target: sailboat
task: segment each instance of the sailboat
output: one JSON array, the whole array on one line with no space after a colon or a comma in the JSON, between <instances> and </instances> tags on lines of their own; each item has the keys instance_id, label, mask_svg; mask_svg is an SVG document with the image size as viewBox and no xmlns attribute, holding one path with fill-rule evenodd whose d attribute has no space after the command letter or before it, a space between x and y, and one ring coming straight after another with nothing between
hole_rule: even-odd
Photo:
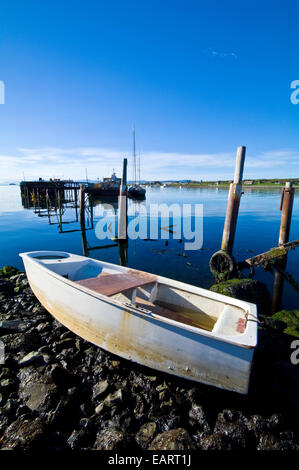
<instances>
[{"instance_id":1,"label":"sailboat","mask_svg":"<svg viewBox=\"0 0 299 470\"><path fill-rule=\"evenodd\" d=\"M140 154L139 157L139 164L138 162L139 170L139 182L137 185L136 176L137 171L136 162L136 155L135 134L135 128L133 125L133 150L134 170L134 184L128 188L128 196L135 199L144 199L145 197L146 190L140 184Z\"/></svg>"}]
</instances>

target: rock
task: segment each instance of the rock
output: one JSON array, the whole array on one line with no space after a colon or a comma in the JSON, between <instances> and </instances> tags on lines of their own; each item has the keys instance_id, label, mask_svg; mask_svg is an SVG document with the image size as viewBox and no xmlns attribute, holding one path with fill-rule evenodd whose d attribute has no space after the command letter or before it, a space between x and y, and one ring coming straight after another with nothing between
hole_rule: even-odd
<instances>
[{"instance_id":1,"label":"rock","mask_svg":"<svg viewBox=\"0 0 299 470\"><path fill-rule=\"evenodd\" d=\"M105 380L98 382L93 388L93 399L95 399L95 400L99 398L105 394L109 388L109 384L107 380Z\"/></svg>"},{"instance_id":2,"label":"rock","mask_svg":"<svg viewBox=\"0 0 299 470\"><path fill-rule=\"evenodd\" d=\"M105 405L104 404L103 402L99 404L95 409L95 413L97 414L101 414L103 410Z\"/></svg>"},{"instance_id":3,"label":"rock","mask_svg":"<svg viewBox=\"0 0 299 470\"><path fill-rule=\"evenodd\" d=\"M24 347L27 352L31 352L34 347L37 350L41 345L42 339L40 335L37 331L32 330L27 332L24 335Z\"/></svg>"},{"instance_id":4,"label":"rock","mask_svg":"<svg viewBox=\"0 0 299 470\"><path fill-rule=\"evenodd\" d=\"M247 428L257 439L258 440L261 435L268 429L268 424L266 420L266 419L259 415L252 415L249 420L247 420L246 424Z\"/></svg>"},{"instance_id":5,"label":"rock","mask_svg":"<svg viewBox=\"0 0 299 470\"><path fill-rule=\"evenodd\" d=\"M96 440L93 448L96 450L110 450L115 451L124 450L128 448L129 443L129 439L127 435L123 432L115 429L108 429L101 432L97 434Z\"/></svg>"},{"instance_id":6,"label":"rock","mask_svg":"<svg viewBox=\"0 0 299 470\"><path fill-rule=\"evenodd\" d=\"M75 340L72 338L66 338L56 343L55 351L59 353L65 349L74 348L75 346Z\"/></svg>"},{"instance_id":7,"label":"rock","mask_svg":"<svg viewBox=\"0 0 299 470\"><path fill-rule=\"evenodd\" d=\"M152 442L148 450L186 450L195 449L195 446L189 434L186 430L182 428L174 429L164 432L157 435Z\"/></svg>"},{"instance_id":8,"label":"rock","mask_svg":"<svg viewBox=\"0 0 299 470\"><path fill-rule=\"evenodd\" d=\"M67 440L67 443L72 450L80 450L83 446L87 444L88 438L88 437L86 433L83 429L79 430L76 430L72 432L72 433Z\"/></svg>"},{"instance_id":9,"label":"rock","mask_svg":"<svg viewBox=\"0 0 299 470\"><path fill-rule=\"evenodd\" d=\"M18 400L14 399L8 399L4 407L4 410L7 415L11 414L15 414L16 411L18 407Z\"/></svg>"},{"instance_id":10,"label":"rock","mask_svg":"<svg viewBox=\"0 0 299 470\"><path fill-rule=\"evenodd\" d=\"M29 352L26 356L19 360L19 365L23 367L27 366L32 363L35 362L42 362L43 360L43 355L39 353L41 352L35 351Z\"/></svg>"},{"instance_id":11,"label":"rock","mask_svg":"<svg viewBox=\"0 0 299 470\"><path fill-rule=\"evenodd\" d=\"M220 450L232 450L232 446L229 437L224 434L218 432L211 435L205 437L200 440L200 449L205 450L219 451Z\"/></svg>"},{"instance_id":12,"label":"rock","mask_svg":"<svg viewBox=\"0 0 299 470\"><path fill-rule=\"evenodd\" d=\"M111 367L114 368L118 368L120 365L120 361L116 360L112 360L114 361L111 361Z\"/></svg>"},{"instance_id":13,"label":"rock","mask_svg":"<svg viewBox=\"0 0 299 470\"><path fill-rule=\"evenodd\" d=\"M64 368L56 364L52 365L54 366L49 366L51 367L49 371L51 376L53 380L57 386L63 389L71 387L74 385L76 385L77 381L76 377L67 370Z\"/></svg>"},{"instance_id":14,"label":"rock","mask_svg":"<svg viewBox=\"0 0 299 470\"><path fill-rule=\"evenodd\" d=\"M77 402L72 397L68 396L63 396L59 401L55 409L52 405L51 411L47 413L47 421L51 426L60 430L61 431L66 431L72 429L77 425L79 417L79 408Z\"/></svg>"},{"instance_id":15,"label":"rock","mask_svg":"<svg viewBox=\"0 0 299 470\"><path fill-rule=\"evenodd\" d=\"M17 375L20 381L19 394L25 405L32 410L34 410L45 413L51 409L57 401L57 386L48 375L42 373L44 369L40 372L32 367L26 367Z\"/></svg>"},{"instance_id":16,"label":"rock","mask_svg":"<svg viewBox=\"0 0 299 470\"><path fill-rule=\"evenodd\" d=\"M8 393L14 389L15 385L15 380L8 378L1 380L0 385L0 390L3 392Z\"/></svg>"},{"instance_id":17,"label":"rock","mask_svg":"<svg viewBox=\"0 0 299 470\"><path fill-rule=\"evenodd\" d=\"M201 405L193 404L192 408L190 409L189 414L190 419L189 422L191 426L196 427L199 431L204 432L202 431L209 433L210 431L210 427L207 420L205 413Z\"/></svg>"},{"instance_id":18,"label":"rock","mask_svg":"<svg viewBox=\"0 0 299 470\"><path fill-rule=\"evenodd\" d=\"M267 434L262 436L261 437L257 447L257 450L271 450L292 451L298 451L299 449L299 445L295 444L293 440L279 439L278 437L271 435Z\"/></svg>"},{"instance_id":19,"label":"rock","mask_svg":"<svg viewBox=\"0 0 299 470\"><path fill-rule=\"evenodd\" d=\"M20 272L18 269L8 265L6 266L5 266L1 269L0 270L0 277L9 278L16 275L20 273Z\"/></svg>"},{"instance_id":20,"label":"rock","mask_svg":"<svg viewBox=\"0 0 299 470\"><path fill-rule=\"evenodd\" d=\"M163 391L159 392L159 400L161 401L166 400L169 396L169 391L167 390L161 390Z\"/></svg>"},{"instance_id":21,"label":"rock","mask_svg":"<svg viewBox=\"0 0 299 470\"><path fill-rule=\"evenodd\" d=\"M271 318L271 320L273 320L279 323L283 323L283 330L286 334L297 337L299 338L299 310L282 310L282 311L275 313Z\"/></svg>"},{"instance_id":22,"label":"rock","mask_svg":"<svg viewBox=\"0 0 299 470\"><path fill-rule=\"evenodd\" d=\"M258 309L258 312L261 313L269 312L271 308L271 298L268 290L266 285L260 281L251 279L233 279L226 281L215 284L209 289L214 292L215 292L235 298L256 304Z\"/></svg>"},{"instance_id":23,"label":"rock","mask_svg":"<svg viewBox=\"0 0 299 470\"><path fill-rule=\"evenodd\" d=\"M6 332L4 331L13 332L22 332L26 330L30 325L28 322L24 322L20 320L9 320L5 321L0 321L0 330Z\"/></svg>"},{"instance_id":24,"label":"rock","mask_svg":"<svg viewBox=\"0 0 299 470\"><path fill-rule=\"evenodd\" d=\"M171 409L173 408L173 401L171 397L168 401L163 401L160 406L160 409L165 413L166 413Z\"/></svg>"},{"instance_id":25,"label":"rock","mask_svg":"<svg viewBox=\"0 0 299 470\"><path fill-rule=\"evenodd\" d=\"M158 385L156 388L157 391L160 392L164 391L169 390L169 388L164 380L163 384Z\"/></svg>"},{"instance_id":26,"label":"rock","mask_svg":"<svg viewBox=\"0 0 299 470\"><path fill-rule=\"evenodd\" d=\"M19 449L28 451L29 450L41 450L41 445L45 440L45 426L43 422L39 417L33 420L27 420L20 417L18 419L8 426L0 440L0 447L3 449Z\"/></svg>"},{"instance_id":27,"label":"rock","mask_svg":"<svg viewBox=\"0 0 299 470\"><path fill-rule=\"evenodd\" d=\"M122 401L123 398L121 389L118 389L118 390L108 395L104 401L105 405L110 406L114 406L118 404Z\"/></svg>"},{"instance_id":28,"label":"rock","mask_svg":"<svg viewBox=\"0 0 299 470\"><path fill-rule=\"evenodd\" d=\"M12 296L14 293L14 288L13 284L9 281L4 279L0 279L0 294L3 294L8 296Z\"/></svg>"},{"instance_id":29,"label":"rock","mask_svg":"<svg viewBox=\"0 0 299 470\"><path fill-rule=\"evenodd\" d=\"M142 426L141 427L135 437L135 438L137 442L143 449L147 449L147 448L153 439L155 435L157 430L157 426L155 422L149 422L147 423L146 423Z\"/></svg>"}]
</instances>

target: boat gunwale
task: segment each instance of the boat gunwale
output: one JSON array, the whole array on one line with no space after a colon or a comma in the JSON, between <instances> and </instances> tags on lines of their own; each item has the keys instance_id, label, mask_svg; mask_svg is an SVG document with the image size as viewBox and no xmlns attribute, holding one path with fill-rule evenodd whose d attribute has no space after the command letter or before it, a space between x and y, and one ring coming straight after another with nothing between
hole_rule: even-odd
<instances>
[{"instance_id":1,"label":"boat gunwale","mask_svg":"<svg viewBox=\"0 0 299 470\"><path fill-rule=\"evenodd\" d=\"M210 331L195 327L173 320L167 318L154 313L150 310L137 307L130 303L120 301L112 297L106 296L79 284L46 267L46 265L40 260L29 255L40 253L50 253L65 254L69 255L68 260L72 257L71 253L59 251L48 251L37 251L20 253L19 256L26 259L43 270L49 275L66 284L72 287L106 303L111 304L126 310L133 314L137 314L145 318L149 318L154 319L157 323L161 322L170 325L189 331L193 333L211 338L221 342L225 342L233 345L237 347L241 347L247 349L252 349L256 347L257 341L257 333L254 334L254 341L250 340L246 344L234 340L232 336L227 336L214 333ZM211 300L221 301L224 298L223 304L236 306L244 310L248 314L254 317L254 321L257 321L256 307L255 304L232 298L228 298L235 302L229 303L226 301L227 297L221 294L212 292L216 298ZM186 286L190 286L204 292L196 294L208 298L204 293L205 289L161 276L157 275L156 282L161 284L168 285L167 281L177 282L178 286L169 286L186 291ZM105 262L91 258L87 258L81 255L75 255L73 256L82 259L92 260L112 267L123 268L123 267L105 261ZM248 330L235 336L238 338L249 335ZM240 303L244 305L244 307L240 306ZM252 321L247 319L247 323ZM128 270L133 268L124 268Z\"/></svg>"}]
</instances>

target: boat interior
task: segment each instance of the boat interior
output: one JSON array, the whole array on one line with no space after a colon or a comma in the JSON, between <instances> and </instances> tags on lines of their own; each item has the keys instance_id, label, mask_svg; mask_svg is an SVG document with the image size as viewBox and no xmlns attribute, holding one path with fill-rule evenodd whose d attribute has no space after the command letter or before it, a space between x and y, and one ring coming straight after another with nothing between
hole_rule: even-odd
<instances>
[{"instance_id":1,"label":"boat interior","mask_svg":"<svg viewBox=\"0 0 299 470\"><path fill-rule=\"evenodd\" d=\"M213 298L213 295L209 296L199 293L195 293L185 284L184 288L176 286L176 281L161 279L156 275L103 262L64 253L63 255L45 255L33 256L49 269L81 286L124 303L129 303L156 317L165 319L209 331L217 334L230 336L243 334L246 330L247 318L247 312L239 307Z\"/></svg>"}]
</instances>

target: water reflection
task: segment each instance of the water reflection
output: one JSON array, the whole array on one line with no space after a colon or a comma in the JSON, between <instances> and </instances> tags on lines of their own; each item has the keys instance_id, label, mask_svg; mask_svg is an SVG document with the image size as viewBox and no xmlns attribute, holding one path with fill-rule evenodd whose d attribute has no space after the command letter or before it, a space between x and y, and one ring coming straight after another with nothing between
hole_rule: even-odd
<instances>
[{"instance_id":1,"label":"water reflection","mask_svg":"<svg viewBox=\"0 0 299 470\"><path fill-rule=\"evenodd\" d=\"M116 214L118 207L118 201L114 198L101 199L86 195L84 214L84 224L80 223L79 191L69 187L68 190L63 192L59 190L52 192L47 191L30 194L21 191L22 205L27 210L31 210L38 217L47 219L49 225L57 226L59 234L68 234L79 231L81 238L81 251L84 256L92 257L94 251L110 253L110 248L117 248L118 261L115 257L115 251L101 257L109 261L125 266L129 263L129 249L131 244L131 266L151 272L159 272L163 275L204 287L209 288L203 277L208 277L207 259L212 253L213 248L205 247L204 251L187 253L181 248L177 249L178 240L174 243L163 240L156 241L155 247L148 243L130 240L126 242L114 240L108 240L104 243L96 238L94 232L96 224L94 220L98 221L98 214L112 208ZM281 310L283 294L286 284L294 291L298 292L298 285L285 270L287 263L287 256L272 269L274 275L270 281L273 287L272 305L267 313L274 313ZM201 203L207 196L205 189L190 189L181 191L168 189L162 192L161 202L171 202L175 197L188 202L199 200ZM223 198L223 214L224 214L227 195L227 190L215 188L208 195L210 204L214 194L218 192L224 194L217 197L217 205ZM265 196L265 190L254 190L246 187L246 193L258 195L258 197ZM133 208L133 215L143 202L139 200L129 201ZM277 197L278 192L274 189L266 192ZM247 213L253 203L248 203ZM259 276L264 280L269 274ZM169 194L168 199L165 199L165 193ZM214 212L210 210L210 216ZM210 242L210 234L207 243ZM188 197L192 194L192 199ZM66 239L68 244L70 239Z\"/></svg>"}]
</instances>

